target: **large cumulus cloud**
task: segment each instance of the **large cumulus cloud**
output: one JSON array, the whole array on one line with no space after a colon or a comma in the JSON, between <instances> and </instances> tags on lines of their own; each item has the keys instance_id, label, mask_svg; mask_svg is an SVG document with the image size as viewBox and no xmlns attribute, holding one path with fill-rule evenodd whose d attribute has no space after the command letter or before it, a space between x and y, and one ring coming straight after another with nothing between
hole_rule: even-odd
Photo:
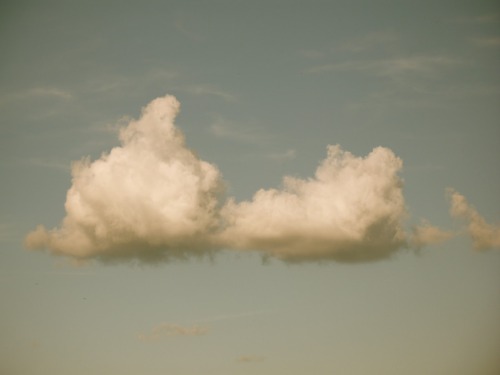
<instances>
[{"instance_id":1,"label":"large cumulus cloud","mask_svg":"<svg viewBox=\"0 0 500 375\"><path fill-rule=\"evenodd\" d=\"M339 146L329 146L327 156L318 167L314 177L306 180L286 176L283 182L283 189L259 190L250 202L237 203L231 200L224 208L222 213L227 222L227 227L221 236L223 241L237 248L262 250L268 254L291 261L330 258L342 261L367 261L388 257L399 248L405 245L406 236L402 226L406 213L402 191L402 182L398 174L403 162L388 149L380 147L375 149L365 158L357 157L348 152L342 151Z\"/></svg>"},{"instance_id":2,"label":"large cumulus cloud","mask_svg":"<svg viewBox=\"0 0 500 375\"><path fill-rule=\"evenodd\" d=\"M138 259L147 262L206 255L220 248L242 251L253 250L291 262L329 259L348 262L372 261L389 257L403 247L420 247L446 239L450 235L425 222L408 235L404 228L407 215L400 175L402 162L389 148L377 147L365 157L358 157L335 146L328 146L326 158L321 162L312 178L306 179L285 177L281 189L258 190L251 201L238 202L223 196L223 181L220 173L214 165L200 159L187 147L182 132L173 124L180 107L178 102L172 95L154 99L145 107L140 118L132 121L120 131L121 144L94 161L85 158L72 166L72 185L67 194L65 206L66 215L59 227L49 230L41 225L25 237L26 246L33 249L46 249L53 253L80 259L97 258L105 261Z\"/></svg>"},{"instance_id":3,"label":"large cumulus cloud","mask_svg":"<svg viewBox=\"0 0 500 375\"><path fill-rule=\"evenodd\" d=\"M72 168L72 185L67 194L65 208L67 213L61 227L49 231L41 226L27 236L26 243L29 248L47 248L55 253L68 255L78 258L138 258L144 260L173 256L181 257L199 252L204 252L211 247L211 236L218 223L217 213L218 199L222 186L220 173L215 166L200 159L186 147L182 133L175 127L173 122L179 110L179 102L171 95L154 100L143 109L141 118L128 124L120 133L121 147L116 147L96 161L83 160L74 164Z\"/></svg>"}]
</instances>

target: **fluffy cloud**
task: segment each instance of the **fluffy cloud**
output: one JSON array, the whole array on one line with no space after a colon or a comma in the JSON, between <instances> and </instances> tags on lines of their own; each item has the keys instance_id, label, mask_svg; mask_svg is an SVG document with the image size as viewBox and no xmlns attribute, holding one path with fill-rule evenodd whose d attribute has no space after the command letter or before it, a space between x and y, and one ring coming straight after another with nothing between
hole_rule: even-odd
<instances>
[{"instance_id":1,"label":"fluffy cloud","mask_svg":"<svg viewBox=\"0 0 500 375\"><path fill-rule=\"evenodd\" d=\"M375 149L365 158L357 157L337 146L329 146L327 156L316 170L315 177L306 180L289 177L284 178L283 189L259 190L254 196L252 201L237 203L230 200L221 211L227 225L221 236L222 241L234 248L262 250L267 254L289 261L328 259L351 262L376 260L387 257L406 244L406 236L401 224L406 215L402 187L402 181L397 174L403 163L388 149L380 147Z\"/></svg>"},{"instance_id":2,"label":"fluffy cloud","mask_svg":"<svg viewBox=\"0 0 500 375\"><path fill-rule=\"evenodd\" d=\"M34 249L46 249L55 254L66 255L78 260L96 258L104 261L137 259L146 263L209 254L220 248L261 251L264 256L273 256L289 262L329 260L348 262L372 261L389 257L398 250L408 246L417 248L444 240L448 234L425 223L415 229L411 236L406 233L403 226L407 215L399 173L403 163L390 149L378 147L365 157L357 157L337 146L328 146L327 156L319 165L313 178L306 179L285 177L282 189L259 190L250 201L221 200L224 186L220 173L214 165L202 160L186 147L183 135L173 122L180 108L178 102L172 95L154 99L145 107L140 118L130 122L119 131L121 144L94 161L84 159L72 165L72 185L67 194L65 207L66 215L59 227L49 230L40 225L25 238L26 247Z\"/></svg>"},{"instance_id":3,"label":"fluffy cloud","mask_svg":"<svg viewBox=\"0 0 500 375\"><path fill-rule=\"evenodd\" d=\"M139 339L142 341L157 341L164 338L168 337L177 336L199 336L204 335L208 332L208 328L201 326L196 325L190 327L186 327L175 324L162 323L151 330L151 332L145 333L139 335Z\"/></svg>"},{"instance_id":4,"label":"fluffy cloud","mask_svg":"<svg viewBox=\"0 0 500 375\"><path fill-rule=\"evenodd\" d=\"M66 215L60 227L49 231L40 226L26 237L26 245L30 248L47 248L56 253L83 259L93 257L105 259L136 258L146 261L170 257L181 257L204 252L211 247L211 237L218 224L217 212L218 198L222 186L220 173L216 167L200 159L186 147L183 134L172 124L179 110L179 102L171 95L154 100L143 109L141 118L128 124L120 133L121 146L114 148L93 163L86 159L74 164L72 168L72 185L67 194L65 207Z\"/></svg>"},{"instance_id":5,"label":"fluffy cloud","mask_svg":"<svg viewBox=\"0 0 500 375\"><path fill-rule=\"evenodd\" d=\"M466 230L469 236L471 237L473 245L476 250L486 250L494 248L500 248L500 225L489 224L477 211L473 206L469 204L465 197L453 189L449 189L448 192L450 199L450 213L452 217L462 219L467 225Z\"/></svg>"}]
</instances>

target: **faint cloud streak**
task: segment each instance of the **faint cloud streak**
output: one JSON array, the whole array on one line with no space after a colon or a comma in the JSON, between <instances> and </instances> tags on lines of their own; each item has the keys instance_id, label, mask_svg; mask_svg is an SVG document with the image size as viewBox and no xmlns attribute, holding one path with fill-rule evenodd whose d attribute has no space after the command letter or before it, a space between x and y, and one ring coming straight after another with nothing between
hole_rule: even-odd
<instances>
[{"instance_id":1,"label":"faint cloud streak","mask_svg":"<svg viewBox=\"0 0 500 375\"><path fill-rule=\"evenodd\" d=\"M243 355L245 356L240 356L237 360L237 362L242 363L250 363L261 362L265 360L265 357L261 356L251 355Z\"/></svg>"},{"instance_id":2,"label":"faint cloud streak","mask_svg":"<svg viewBox=\"0 0 500 375\"><path fill-rule=\"evenodd\" d=\"M272 153L267 155L268 158L276 162L283 162L295 159L296 155L296 150L292 149L289 149L285 151L280 153Z\"/></svg>"},{"instance_id":3,"label":"faint cloud streak","mask_svg":"<svg viewBox=\"0 0 500 375\"><path fill-rule=\"evenodd\" d=\"M372 49L376 48L380 48L380 46L392 44L400 39L396 33L387 31L379 31L377 32L372 32L362 36L350 39L340 44L339 49L348 51L353 52L361 52Z\"/></svg>"},{"instance_id":4,"label":"faint cloud streak","mask_svg":"<svg viewBox=\"0 0 500 375\"><path fill-rule=\"evenodd\" d=\"M211 124L209 129L211 133L215 136L219 138L231 139L232 140L255 144L260 144L264 138L264 137L257 133L254 128L248 127L239 127L229 121L222 118L219 118Z\"/></svg>"},{"instance_id":5,"label":"faint cloud streak","mask_svg":"<svg viewBox=\"0 0 500 375\"><path fill-rule=\"evenodd\" d=\"M474 37L467 39L471 42L477 46L484 47L494 48L500 46L500 36L494 36L492 37Z\"/></svg>"},{"instance_id":6,"label":"faint cloud streak","mask_svg":"<svg viewBox=\"0 0 500 375\"><path fill-rule=\"evenodd\" d=\"M235 95L226 91L221 90L216 88L209 85L191 85L193 86L188 86L184 88L184 92L185 91L194 95L208 95L218 97L228 102L234 102L238 100Z\"/></svg>"},{"instance_id":7,"label":"faint cloud streak","mask_svg":"<svg viewBox=\"0 0 500 375\"><path fill-rule=\"evenodd\" d=\"M139 340L146 342L158 341L162 339L170 337L187 336L200 336L204 335L208 333L208 328L203 326L193 325L195 326L183 326L175 324L162 323L157 326L147 333L143 333L138 336Z\"/></svg>"},{"instance_id":8,"label":"faint cloud streak","mask_svg":"<svg viewBox=\"0 0 500 375\"><path fill-rule=\"evenodd\" d=\"M355 71L364 72L380 76L396 76L404 74L415 73L421 74L433 72L441 68L455 65L461 62L458 60L443 56L416 56L412 57L406 57L376 60L353 60L342 62L322 65L310 68L307 72L312 73L319 73L339 71Z\"/></svg>"}]
</instances>

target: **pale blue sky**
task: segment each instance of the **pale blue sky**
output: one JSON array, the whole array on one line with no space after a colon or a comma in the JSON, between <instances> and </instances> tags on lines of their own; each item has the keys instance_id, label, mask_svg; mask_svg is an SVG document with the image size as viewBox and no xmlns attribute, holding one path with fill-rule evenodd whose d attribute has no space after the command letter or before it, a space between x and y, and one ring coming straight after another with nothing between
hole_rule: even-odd
<instances>
[{"instance_id":1,"label":"pale blue sky","mask_svg":"<svg viewBox=\"0 0 500 375\"><path fill-rule=\"evenodd\" d=\"M137 2L7 1L0 4L0 250L0 293L1 305L0 372L7 374L146 374L213 375L264 374L494 375L500 371L500 250L475 251L461 221L450 217L446 188L457 189L493 227L500 222L500 176L498 172L500 131L500 6L494 1L220 1L145 1ZM130 262L104 265L95 260L76 268L70 259L24 249L23 240L39 223L53 229L65 217L64 201L71 182L70 163L90 155L92 161L118 144L117 128L140 115L141 107L164 94L175 95L182 105L176 122L190 148L203 159L218 166L227 185L227 196L248 200L260 188L280 187L283 175L310 178L331 143L362 157L378 146L387 147L403 160L402 172L408 229L423 219L455 235L451 240L419 250L401 249L392 258L373 263L344 264L332 261L291 264L272 258L266 263L253 251L227 249L211 259L143 265ZM163 324L178 333L141 340Z\"/></svg>"}]
</instances>

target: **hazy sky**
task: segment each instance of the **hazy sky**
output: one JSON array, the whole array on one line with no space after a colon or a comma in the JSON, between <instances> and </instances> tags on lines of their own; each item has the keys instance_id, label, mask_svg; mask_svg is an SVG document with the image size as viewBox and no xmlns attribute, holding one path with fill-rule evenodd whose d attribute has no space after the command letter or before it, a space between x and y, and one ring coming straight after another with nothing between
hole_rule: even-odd
<instances>
[{"instance_id":1,"label":"hazy sky","mask_svg":"<svg viewBox=\"0 0 500 375\"><path fill-rule=\"evenodd\" d=\"M237 375L366 374L397 375L497 375L500 371L500 146L500 7L496 1L215 1L4 1L0 6L0 300L0 373L10 374L62 375L113 374Z\"/></svg>"}]
</instances>

